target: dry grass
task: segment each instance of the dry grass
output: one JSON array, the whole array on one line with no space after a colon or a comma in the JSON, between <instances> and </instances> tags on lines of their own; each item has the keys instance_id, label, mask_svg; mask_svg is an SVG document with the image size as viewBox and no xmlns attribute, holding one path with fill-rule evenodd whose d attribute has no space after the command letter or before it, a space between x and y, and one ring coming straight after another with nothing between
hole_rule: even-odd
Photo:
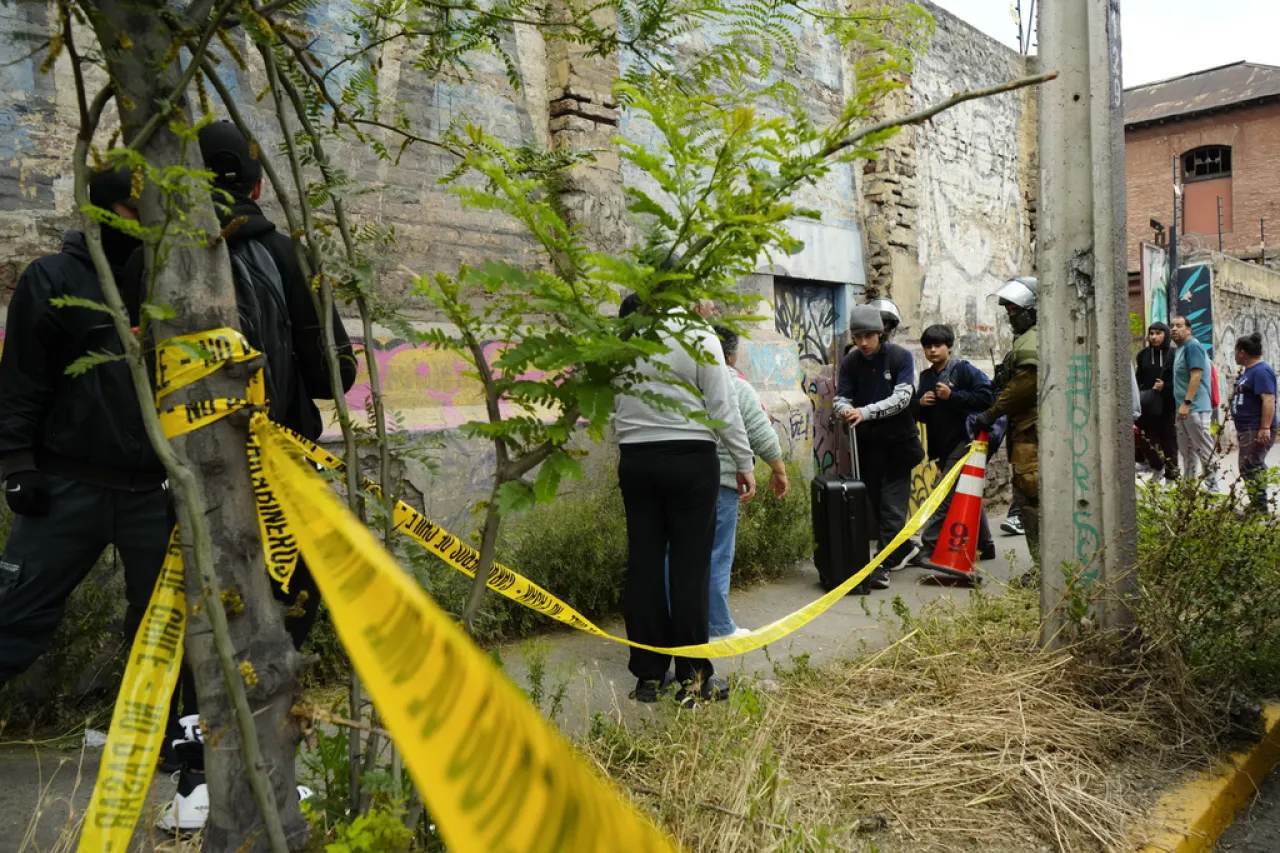
<instances>
[{"instance_id":1,"label":"dry grass","mask_svg":"<svg viewBox=\"0 0 1280 853\"><path fill-rule=\"evenodd\" d=\"M874 655L813 670L804 663L781 675L772 690L745 685L726 708L704 708L693 714L672 711L666 725L635 731L599 722L585 748L689 848L700 853L844 850L885 851L1105 851L1119 848L1158 787L1187 765L1206 759L1215 749L1203 720L1190 717L1148 671L1082 662L1080 653L1041 654L1034 644L1035 606L1023 593L1001 598L977 595L966 610L935 610L916 621L905 615L900 640Z\"/></svg>"}]
</instances>

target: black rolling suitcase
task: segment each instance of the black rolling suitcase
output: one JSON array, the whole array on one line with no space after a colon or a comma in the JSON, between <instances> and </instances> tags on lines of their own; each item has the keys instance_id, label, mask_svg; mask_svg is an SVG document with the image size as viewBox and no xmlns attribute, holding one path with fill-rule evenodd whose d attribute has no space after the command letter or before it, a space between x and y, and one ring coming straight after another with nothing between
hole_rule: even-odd
<instances>
[{"instance_id":1,"label":"black rolling suitcase","mask_svg":"<svg viewBox=\"0 0 1280 853\"><path fill-rule=\"evenodd\" d=\"M816 545L814 559L822 586L829 591L838 586L867 564L871 559L869 508L866 486L860 479L855 429L849 429L853 476L825 474L815 477L811 484L811 512ZM865 579L852 590L852 594L867 595L870 590L869 582Z\"/></svg>"}]
</instances>

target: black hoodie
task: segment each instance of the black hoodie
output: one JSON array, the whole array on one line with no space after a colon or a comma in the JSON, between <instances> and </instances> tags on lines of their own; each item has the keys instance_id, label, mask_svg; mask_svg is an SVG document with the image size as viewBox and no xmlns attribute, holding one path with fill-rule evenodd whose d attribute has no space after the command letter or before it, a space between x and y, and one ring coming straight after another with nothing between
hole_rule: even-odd
<instances>
[{"instance_id":1,"label":"black hoodie","mask_svg":"<svg viewBox=\"0 0 1280 853\"><path fill-rule=\"evenodd\" d=\"M1165 331L1165 341L1161 347L1154 347L1149 344L1137 355L1135 373L1140 391L1152 389L1157 380L1163 380L1164 384L1162 395L1164 412L1171 413L1175 411L1173 396L1173 368L1175 353L1167 325L1161 322L1151 323L1150 329Z\"/></svg>"},{"instance_id":2,"label":"black hoodie","mask_svg":"<svg viewBox=\"0 0 1280 853\"><path fill-rule=\"evenodd\" d=\"M146 436L128 367L122 360L104 362L71 377L65 368L89 352L121 355L123 351L109 315L84 307L54 307L53 298L72 297L100 303L105 301L82 232L70 231L65 234L62 252L32 261L19 279L8 310L4 347L0 362L0 462L6 475L34 468L94 484L125 489L153 488L165 480L165 473ZM131 284L117 271L123 298L134 325L138 324L140 293L136 282Z\"/></svg>"},{"instance_id":3,"label":"black hoodie","mask_svg":"<svg viewBox=\"0 0 1280 853\"><path fill-rule=\"evenodd\" d=\"M255 201L240 195L228 210L220 206L219 216L223 226L237 219L245 218L226 238L230 247L250 239L258 240L269 252L280 272L291 323L295 361L301 381L298 397L280 419L282 424L313 440L318 439L323 430L323 422L314 400L334 398L323 342L323 334L308 284L299 265L291 239L277 230ZM349 391L356 379L357 365L352 346L335 305L332 313L343 391Z\"/></svg>"}]
</instances>

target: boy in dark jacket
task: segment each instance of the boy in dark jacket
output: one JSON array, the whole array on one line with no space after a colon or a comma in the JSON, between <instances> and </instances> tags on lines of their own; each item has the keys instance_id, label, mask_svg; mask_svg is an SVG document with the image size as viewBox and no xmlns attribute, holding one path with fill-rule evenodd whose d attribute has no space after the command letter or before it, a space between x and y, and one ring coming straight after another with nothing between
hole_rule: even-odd
<instances>
[{"instance_id":1,"label":"boy in dark jacket","mask_svg":"<svg viewBox=\"0 0 1280 853\"><path fill-rule=\"evenodd\" d=\"M916 421L925 425L929 458L937 463L940 475L945 475L967 452L969 439L966 421L970 415L986 411L995 400L991 380L981 371L965 360L950 357L954 341L954 331L946 325L933 325L925 330L920 341L929 368L922 372L912 406ZM912 565L924 565L930 558L941 534L955 490L954 486L923 529L921 549L912 561ZM984 510L980 516L978 550L981 561L995 559L996 550Z\"/></svg>"},{"instance_id":2,"label":"boy in dark jacket","mask_svg":"<svg viewBox=\"0 0 1280 853\"><path fill-rule=\"evenodd\" d=\"M1178 458L1176 426L1177 407L1173 395L1173 368L1175 356L1167 324L1155 321L1149 328L1147 337L1148 345L1137 356L1135 372L1139 390L1144 403L1138 424L1140 432L1137 437L1136 454L1138 460L1146 462L1156 472L1163 471L1169 481L1177 479L1177 462Z\"/></svg>"},{"instance_id":3,"label":"boy in dark jacket","mask_svg":"<svg viewBox=\"0 0 1280 853\"><path fill-rule=\"evenodd\" d=\"M850 312L849 327L856 347L842 360L834 410L857 433L859 472L879 521L878 545L883 550L900 533L906 521L910 498L911 472L925 457L910 410L913 392L914 368L910 352L886 340L880 312L870 305L858 305ZM873 588L886 589L889 585L889 571L901 567L910 552L909 541L891 553L870 577Z\"/></svg>"}]
</instances>

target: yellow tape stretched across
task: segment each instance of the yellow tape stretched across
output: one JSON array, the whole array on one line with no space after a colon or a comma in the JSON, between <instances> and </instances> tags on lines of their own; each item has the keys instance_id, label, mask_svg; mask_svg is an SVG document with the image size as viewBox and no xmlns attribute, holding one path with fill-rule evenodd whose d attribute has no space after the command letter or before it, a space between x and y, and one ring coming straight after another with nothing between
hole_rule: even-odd
<instances>
[{"instance_id":1,"label":"yellow tape stretched across","mask_svg":"<svg viewBox=\"0 0 1280 853\"><path fill-rule=\"evenodd\" d=\"M261 446L263 465L331 613L341 640L403 756L409 770L449 848L459 853L557 851L566 853L672 851L677 847L600 779L493 664L401 569L367 528L349 513L318 475L296 459L296 449L259 413L250 426Z\"/></svg>"},{"instance_id":2,"label":"yellow tape stretched across","mask_svg":"<svg viewBox=\"0 0 1280 853\"><path fill-rule=\"evenodd\" d=\"M127 853L136 822L150 787L167 722L170 701L178 676L186 618L182 555L175 526L157 582L139 630L133 642L118 699L115 706L96 784L86 813L78 849L82 853Z\"/></svg>"},{"instance_id":3,"label":"yellow tape stretched across","mask_svg":"<svg viewBox=\"0 0 1280 853\"><path fill-rule=\"evenodd\" d=\"M945 498L977 446L976 442L920 506L895 539L865 566L837 587L808 605L744 636L702 644L676 647L654 647L609 634L542 587L507 567L495 562L490 569L486 585L497 593L567 625L615 642L660 653L689 657L714 658L735 656L761 648L786 636L821 615L868 577L885 559L925 524ZM479 560L479 552L465 541L447 532L402 501L398 501L393 509L396 527L449 565L472 577ZM313 462L334 471L346 471L343 461L304 438L272 423L278 433L296 446ZM376 485L365 479L364 488L377 492Z\"/></svg>"}]
</instances>

